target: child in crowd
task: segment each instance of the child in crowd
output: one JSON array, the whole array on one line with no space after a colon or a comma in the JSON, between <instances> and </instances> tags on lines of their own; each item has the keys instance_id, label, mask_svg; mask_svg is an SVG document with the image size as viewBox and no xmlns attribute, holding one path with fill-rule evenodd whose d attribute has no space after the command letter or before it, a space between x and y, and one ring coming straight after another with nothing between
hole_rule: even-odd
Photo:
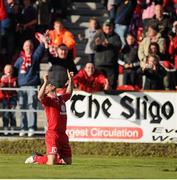
<instances>
[{"instance_id":1,"label":"child in crowd","mask_svg":"<svg viewBox=\"0 0 177 180\"><path fill-rule=\"evenodd\" d=\"M13 69L12 65L7 64L4 68L4 74L1 78L1 79L0 83L1 87L12 88L16 87L16 79L17 78L13 77ZM17 95L16 91L10 90L4 90L2 91L3 97L2 103L3 105L3 109L15 109L17 102ZM3 113L3 126L5 131L4 134L7 135L8 135L8 131L9 125L13 132L16 126L16 121L15 112L10 112L6 111L4 112Z\"/></svg>"},{"instance_id":2,"label":"child in crowd","mask_svg":"<svg viewBox=\"0 0 177 180\"><path fill-rule=\"evenodd\" d=\"M90 48L90 44L93 39L94 36L99 28L99 24L96 18L92 17L91 19L90 17L89 24L89 25L87 29L85 30L84 35L83 37L80 33L78 36L78 38L81 40L85 40L83 39L87 40L87 43L85 49L85 55L86 53L89 57L89 59L93 64L94 62L94 50Z\"/></svg>"}]
</instances>

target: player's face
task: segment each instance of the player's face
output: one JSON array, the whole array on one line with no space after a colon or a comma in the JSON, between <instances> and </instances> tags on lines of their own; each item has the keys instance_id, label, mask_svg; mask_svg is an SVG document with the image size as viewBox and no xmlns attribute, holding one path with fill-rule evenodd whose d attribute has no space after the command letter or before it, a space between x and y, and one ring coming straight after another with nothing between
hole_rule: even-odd
<instances>
[{"instance_id":1,"label":"player's face","mask_svg":"<svg viewBox=\"0 0 177 180\"><path fill-rule=\"evenodd\" d=\"M56 88L54 85L50 84L49 83L46 87L45 91L47 94L51 92L53 92L57 89Z\"/></svg>"}]
</instances>

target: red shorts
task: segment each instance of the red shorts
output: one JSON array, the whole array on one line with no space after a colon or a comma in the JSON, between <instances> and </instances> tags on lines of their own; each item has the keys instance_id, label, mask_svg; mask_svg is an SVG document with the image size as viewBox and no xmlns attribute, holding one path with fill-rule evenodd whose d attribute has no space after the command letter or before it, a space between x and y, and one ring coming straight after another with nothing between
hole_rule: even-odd
<instances>
[{"instance_id":1,"label":"red shorts","mask_svg":"<svg viewBox=\"0 0 177 180\"><path fill-rule=\"evenodd\" d=\"M69 144L69 140L67 135L65 133L61 133L47 132L45 136L46 150L46 154L48 155L52 155L59 154L60 156L60 158L65 158L72 157L71 148Z\"/></svg>"}]
</instances>

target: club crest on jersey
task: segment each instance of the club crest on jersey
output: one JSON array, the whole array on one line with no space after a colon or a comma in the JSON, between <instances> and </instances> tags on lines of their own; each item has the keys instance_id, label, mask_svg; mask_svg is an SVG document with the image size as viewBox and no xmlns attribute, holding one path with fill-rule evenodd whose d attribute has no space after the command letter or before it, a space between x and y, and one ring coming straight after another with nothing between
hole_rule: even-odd
<instances>
[{"instance_id":1,"label":"club crest on jersey","mask_svg":"<svg viewBox=\"0 0 177 180\"><path fill-rule=\"evenodd\" d=\"M66 112L66 108L65 105L61 105L61 112Z\"/></svg>"}]
</instances>

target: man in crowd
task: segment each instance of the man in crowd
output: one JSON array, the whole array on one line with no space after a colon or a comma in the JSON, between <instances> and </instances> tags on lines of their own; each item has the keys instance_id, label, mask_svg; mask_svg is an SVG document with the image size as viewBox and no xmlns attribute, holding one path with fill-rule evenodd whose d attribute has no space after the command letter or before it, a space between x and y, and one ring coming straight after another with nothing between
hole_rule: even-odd
<instances>
[{"instance_id":1,"label":"man in crowd","mask_svg":"<svg viewBox=\"0 0 177 180\"><path fill-rule=\"evenodd\" d=\"M98 70L103 72L108 79L110 86L111 89L115 89L117 85L118 69L117 71L118 67L117 61L119 52L121 48L121 41L119 36L115 33L113 29L113 25L110 20L106 20L103 24L102 30L98 31L95 35L91 43L91 48L95 50L95 66Z\"/></svg>"}]
</instances>

